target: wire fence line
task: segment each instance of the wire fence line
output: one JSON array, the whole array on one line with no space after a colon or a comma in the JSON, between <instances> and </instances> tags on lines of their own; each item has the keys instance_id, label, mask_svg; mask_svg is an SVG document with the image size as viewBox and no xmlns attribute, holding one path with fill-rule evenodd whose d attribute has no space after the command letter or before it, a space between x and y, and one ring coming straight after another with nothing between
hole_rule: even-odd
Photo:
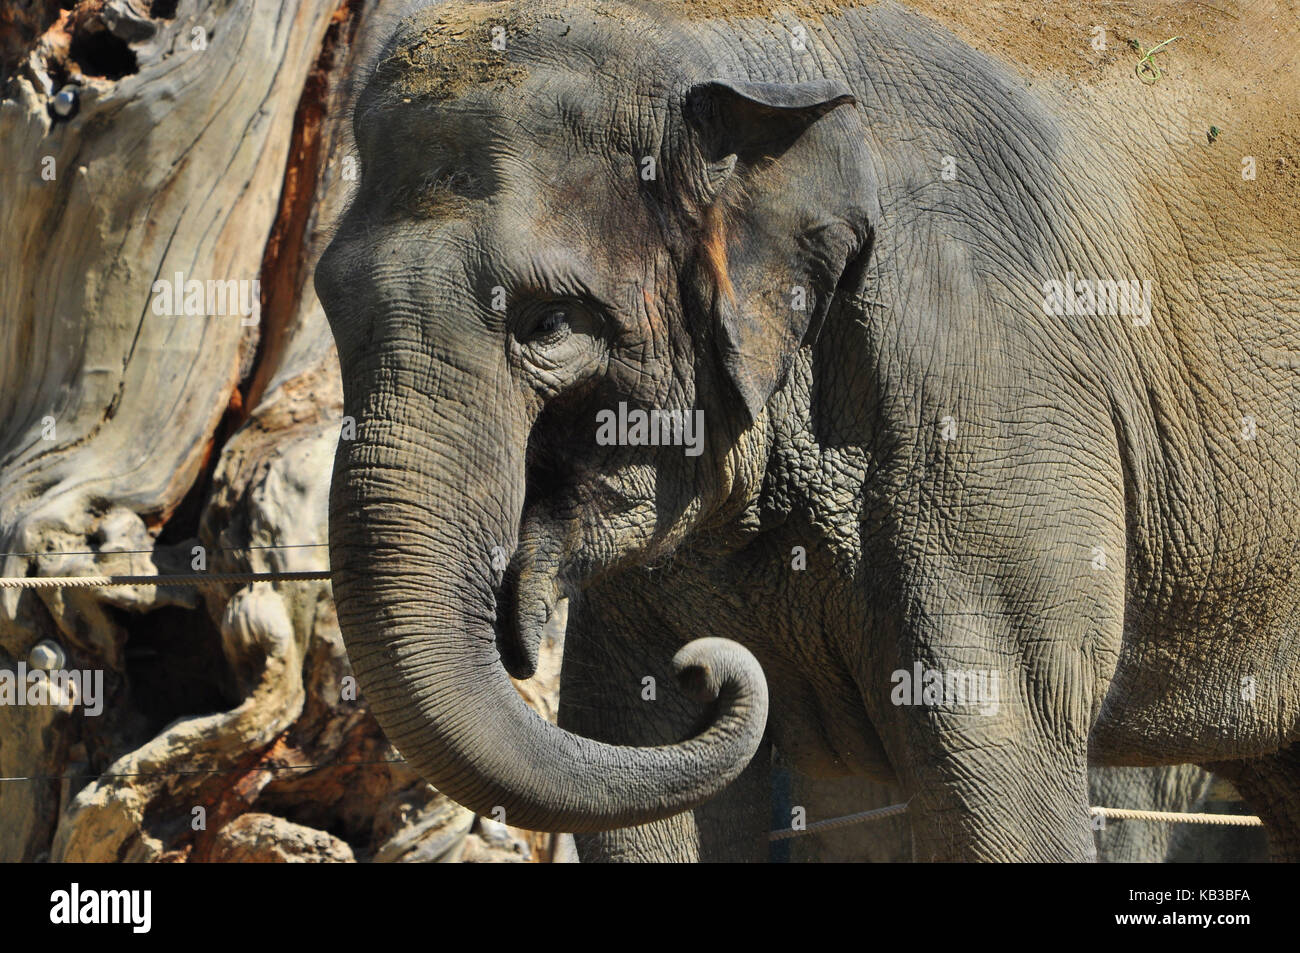
<instances>
[{"instance_id":1,"label":"wire fence line","mask_svg":"<svg viewBox=\"0 0 1300 953\"><path fill-rule=\"evenodd\" d=\"M1112 808L1095 806L1088 809L1091 816L1117 820L1129 820L1171 824L1178 823L1248 827L1264 827L1260 817L1254 816L1200 813L1186 813ZM768 838L773 842L810 834L821 833L865 823L873 822L904 814L908 809L908 803L899 803L880 808L814 822L801 829L783 829L771 831Z\"/></svg>"},{"instance_id":2,"label":"wire fence line","mask_svg":"<svg viewBox=\"0 0 1300 953\"><path fill-rule=\"evenodd\" d=\"M846 827L885 819L905 813L909 807L905 802L867 811L814 822L801 829L780 829L769 832L769 841L779 841L801 836L826 832Z\"/></svg>"},{"instance_id":3,"label":"wire fence line","mask_svg":"<svg viewBox=\"0 0 1300 953\"><path fill-rule=\"evenodd\" d=\"M37 577L0 577L0 589L100 588L134 586L195 587L213 583L234 583L243 584L261 582L325 580L332 578L329 570L309 570L262 573L211 573L203 572L187 574L87 576Z\"/></svg>"},{"instance_id":4,"label":"wire fence line","mask_svg":"<svg viewBox=\"0 0 1300 953\"><path fill-rule=\"evenodd\" d=\"M0 577L0 589L105 588L139 586L180 587L197 587L211 583L245 584L263 582L330 580L329 570L286 570L276 572L220 573L203 571L191 573L153 574L116 574L112 575ZM0 557L45 557L86 556L105 557L155 554L158 550L10 552L0 552ZM211 548L203 547L207 552L220 553L317 548L328 548L328 542L257 545Z\"/></svg>"},{"instance_id":5,"label":"wire fence line","mask_svg":"<svg viewBox=\"0 0 1300 953\"><path fill-rule=\"evenodd\" d=\"M67 551L0 552L0 558L9 557L45 557L49 558L69 556L101 556L108 557L122 555L156 554L161 549L167 548L166 543L152 549L122 550ZM218 547L203 547L207 552L216 553L258 551L288 549L315 548L327 548L329 544L321 542L293 544L276 544ZM175 545L182 546L184 541Z\"/></svg>"},{"instance_id":6,"label":"wire fence line","mask_svg":"<svg viewBox=\"0 0 1300 953\"><path fill-rule=\"evenodd\" d=\"M101 774L47 775L0 777L0 782L45 782L131 778L165 778L208 775L241 774L259 771L271 772L312 770L407 763L405 758L358 761L345 761L308 764L280 765L259 765L242 768L181 769L159 772L106 772ZM1161 823L1183 823L1247 827L1263 827L1261 818L1254 816L1196 813L1184 813L1098 807L1089 808L1091 815L1117 820L1131 820ZM778 841L836 830L902 815L908 810L908 803L899 803L884 807L817 821L800 828L778 829L769 832L769 841Z\"/></svg>"},{"instance_id":7,"label":"wire fence line","mask_svg":"<svg viewBox=\"0 0 1300 953\"><path fill-rule=\"evenodd\" d=\"M1160 823L1187 823L1194 824L1251 827L1264 827L1263 822L1258 816L1197 813L1185 813L1099 807L1090 808L1092 815L1118 820L1136 820Z\"/></svg>"},{"instance_id":8,"label":"wire fence line","mask_svg":"<svg viewBox=\"0 0 1300 953\"><path fill-rule=\"evenodd\" d=\"M193 587L214 583L241 583L326 580L332 578L329 571L312 570L269 573L202 573L159 575L76 576L52 577L0 577L0 589L94 588L143 585ZM1168 812L1100 807L1089 808L1091 815L1116 820L1133 820L1160 823L1182 823L1250 827L1264 826L1258 816ZM203 769L172 772L58 776L0 777L0 782L19 781L53 781L126 777L153 777L232 773L251 770L310 770L358 765L404 763L404 759L364 762L339 762L310 765L263 766L255 769ZM814 822L801 829L780 829L769 832L769 840L778 841L882 820L905 813L909 805L902 803ZM291 548L321 546L327 544L294 544ZM87 554L52 553L39 555L83 555ZM244 547L248 549L282 547ZM10 553L1 555L33 555Z\"/></svg>"},{"instance_id":9,"label":"wire fence line","mask_svg":"<svg viewBox=\"0 0 1300 953\"><path fill-rule=\"evenodd\" d=\"M406 763L404 758L360 761L344 761L313 764L287 765L258 765L242 768L209 768L179 769L155 772L107 772L98 774L47 775L0 777L0 782L26 781L31 782L52 782L86 780L91 781L121 778L145 778L150 779L195 776L217 776L225 774L241 774L262 771L271 772L301 770L311 770L340 767L365 766Z\"/></svg>"}]
</instances>

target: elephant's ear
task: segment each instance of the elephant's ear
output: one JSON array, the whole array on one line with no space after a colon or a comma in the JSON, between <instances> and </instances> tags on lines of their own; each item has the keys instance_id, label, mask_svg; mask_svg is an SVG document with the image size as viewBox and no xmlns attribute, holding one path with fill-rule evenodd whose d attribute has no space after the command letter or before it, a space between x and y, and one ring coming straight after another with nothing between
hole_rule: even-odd
<instances>
[{"instance_id":1,"label":"elephant's ear","mask_svg":"<svg viewBox=\"0 0 1300 953\"><path fill-rule=\"evenodd\" d=\"M686 99L688 119L698 133L703 169L687 196L700 230L699 276L711 286L701 290L715 313L714 336L721 365L734 384L752 421L784 378L804 337L816 334L845 263L863 243L868 226L865 210L875 191L868 188L864 130L855 109L836 109L857 102L842 82L822 81L793 84L764 84L712 81L693 86Z\"/></svg>"}]
</instances>

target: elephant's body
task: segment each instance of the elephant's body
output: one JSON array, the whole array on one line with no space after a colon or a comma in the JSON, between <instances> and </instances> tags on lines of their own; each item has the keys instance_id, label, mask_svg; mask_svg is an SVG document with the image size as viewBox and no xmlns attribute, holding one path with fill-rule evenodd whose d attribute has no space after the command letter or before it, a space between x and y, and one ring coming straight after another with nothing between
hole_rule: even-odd
<instances>
[{"instance_id":1,"label":"elephant's body","mask_svg":"<svg viewBox=\"0 0 1300 953\"><path fill-rule=\"evenodd\" d=\"M816 346L804 349L769 406L771 454L762 495L745 517L678 550L670 568L627 572L587 592L586 611L628 651L643 652L642 670L698 634L721 635L747 644L762 662L773 698L769 727L777 746L800 770L890 776L891 754L912 767L914 789L965 802L977 792L951 786L934 727L896 725L892 745L871 726L899 720L888 704L889 673L922 660L994 669L1011 641L1019 641L1030 722L1053 710L1057 723L1018 751L1005 748L1029 727L995 722L974 731L1003 764L978 773L978 784L1014 764L1025 788L987 809L989 830L1015 833L1054 811L1081 851L1087 846L1082 787L1090 726L1093 760L1106 764L1201 762L1268 754L1296 739L1300 698L1296 560L1300 531L1300 270L1293 236L1237 251L1216 235L1188 235L1205 224L1205 209L1173 205L1187 181L1164 183L1162 205L1141 192L1150 175L1111 132L1149 124L1080 110L1077 129L990 61L944 41L895 8L849 11L837 26L844 73L867 117L882 190L874 270L857 290L867 320L829 320ZM1042 282L1069 270L1080 277L1147 278L1154 288L1151 325L1113 316L1043 318ZM780 32L738 27L719 49L764 52L739 66L752 81L793 81L799 74ZM672 732L616 731L601 704L573 728L626 743L664 743ZM1056 805L1035 803L1035 792L1060 781L1064 763L1076 789ZM1242 441L1246 416L1270 420L1271 436ZM944 156L957 154L958 185L935 174ZM790 570L795 546L808 550L807 571ZM1162 154L1158 171L1169 177L1179 156ZM586 707L581 690L565 681L573 708ZM943 441L941 420L954 417L956 438ZM1278 277L1266 298L1260 271ZM918 732L922 757L901 736Z\"/></svg>"},{"instance_id":2,"label":"elephant's body","mask_svg":"<svg viewBox=\"0 0 1300 953\"><path fill-rule=\"evenodd\" d=\"M659 453L652 470L600 484L624 504L601 512L539 501L567 480L589 480L596 464L556 464L545 448L573 438L554 418L603 386L549 384L538 411L518 411L528 443L527 490L495 484L484 492L518 535L518 591L531 593L538 569L569 559L556 587L571 597L560 726L617 745L671 744L696 726L696 710L666 688L668 659L691 639L717 635L747 646L762 664L770 689L769 738L798 771L821 776L860 774L897 782L906 793L918 859L1087 859L1095 854L1087 807L1087 765L1221 764L1271 826L1278 854L1300 851L1300 721L1300 587L1294 574L1300 535L1300 263L1293 210L1258 184L1253 206L1242 188L1238 155L1200 132L1221 116L1223 77L1145 87L1130 76L1085 88L1029 82L919 15L893 5L803 4L772 20L715 14L700 2L665 20L643 5L554 4L565 29L534 62L551 62L563 42L578 43L592 66L643 92L723 76L729 85L694 116L746 114L699 139L709 176L745 178L726 216L690 218L718 192L703 184L681 214L697 224L721 340L718 364L695 359L690 383L674 390L676 345L641 350L673 355L602 392L603 400L710 406L708 446L698 465ZM768 794L762 757L716 801L683 814L579 839L585 857L765 856ZM649 339L680 310L664 272L688 281L691 256L622 252L614 235L593 260L613 259L645 297ZM895 672L997 676L996 712L945 698L898 705ZM1136 313L1051 314L1052 285L1137 280ZM652 148L635 137L660 121L602 101L573 122L595 124L612 107L609 140L632 160ZM1295 133L1259 110L1240 115L1247 144ZM345 636L384 603L368 598L352 617L341 600ZM586 207L558 170L547 179L570 209ZM605 214L636 237L641 213L616 205ZM354 384L348 400L362 415L383 403ZM490 6L466 15L483 26L513 16ZM851 92L806 110L813 87ZM766 255L786 221L798 223L783 252ZM548 30L545 13L523 17L519 35ZM642 697L645 675L664 687L651 702ZM348 371L348 337L331 311ZM773 123L770 147L752 130Z\"/></svg>"}]
</instances>

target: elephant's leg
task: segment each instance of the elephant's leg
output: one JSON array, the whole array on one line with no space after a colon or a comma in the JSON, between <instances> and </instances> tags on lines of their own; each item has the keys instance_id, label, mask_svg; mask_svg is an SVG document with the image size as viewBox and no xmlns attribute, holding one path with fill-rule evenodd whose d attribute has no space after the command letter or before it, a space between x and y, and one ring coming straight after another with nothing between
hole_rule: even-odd
<instances>
[{"instance_id":1,"label":"elephant's leg","mask_svg":"<svg viewBox=\"0 0 1300 953\"><path fill-rule=\"evenodd\" d=\"M641 826L585 835L574 835L580 860L584 863L619 862L763 862L767 860L770 789L770 745L766 740L746 771L717 797L703 806L668 819Z\"/></svg>"},{"instance_id":2,"label":"elephant's leg","mask_svg":"<svg viewBox=\"0 0 1300 953\"><path fill-rule=\"evenodd\" d=\"M1086 752L1058 735L1045 733L1029 719L1009 720L993 731L973 731L959 722L937 716L927 738L919 739L914 756L919 763L906 784L914 856L917 861L1096 861L1096 850L1088 813Z\"/></svg>"},{"instance_id":3,"label":"elephant's leg","mask_svg":"<svg viewBox=\"0 0 1300 953\"><path fill-rule=\"evenodd\" d=\"M874 723L883 725L881 733L908 799L915 859L922 861L1096 861L1096 849L1088 806L1088 738L1098 699L1104 696L1104 656L1115 657L1098 646L1118 645L1122 630L1122 599L1114 600L1115 609L1103 614L1096 590L1088 593L1085 582L1059 581L1076 589L1065 596L1052 592L1053 579L1045 573L1039 586L1046 600L1020 598L1009 584L1001 596L988 583L934 570L939 583L911 596L912 610L900 620L895 654L868 662L861 687ZM1018 605L1015 617L998 610L998 605ZM1093 600L1086 610L1069 600ZM1113 580L1098 585L1123 586Z\"/></svg>"},{"instance_id":4,"label":"elephant's leg","mask_svg":"<svg viewBox=\"0 0 1300 953\"><path fill-rule=\"evenodd\" d=\"M568 730L609 743L642 746L669 744L694 734L701 722L701 707L679 690L671 669L671 659L679 647L704 633L672 633L650 609L638 611L630 598L600 600L597 595L576 609L571 608L565 640L558 721ZM649 824L600 833L574 835L581 862L750 862L767 860L771 797L770 744L765 740L746 770L715 798L697 809ZM619 609L595 610L593 602L605 605L617 601Z\"/></svg>"},{"instance_id":5,"label":"elephant's leg","mask_svg":"<svg viewBox=\"0 0 1300 953\"><path fill-rule=\"evenodd\" d=\"M1265 825L1271 856L1274 861L1300 862L1300 744L1293 744L1277 753L1258 758L1204 765L1207 769L1228 779L1236 788L1249 807L1259 816Z\"/></svg>"},{"instance_id":6,"label":"elephant's leg","mask_svg":"<svg viewBox=\"0 0 1300 953\"><path fill-rule=\"evenodd\" d=\"M1023 405L1005 407L978 406L963 415L973 423L938 462L915 475L920 487L889 502L894 512L873 541L875 573L862 581L874 598L865 657L858 671L860 690L907 796L916 860L1096 861L1096 849L1088 803L1089 737L1110 688L1124 636L1127 529L1121 467L1107 465L1106 436L1056 420L1035 439ZM1014 440L987 425L989 420L1019 420L1024 428ZM970 686L995 696L985 703Z\"/></svg>"},{"instance_id":7,"label":"elephant's leg","mask_svg":"<svg viewBox=\"0 0 1300 953\"><path fill-rule=\"evenodd\" d=\"M690 863L699 861L698 840L694 827L693 812L686 812L673 818L638 827L574 836L580 863Z\"/></svg>"}]
</instances>

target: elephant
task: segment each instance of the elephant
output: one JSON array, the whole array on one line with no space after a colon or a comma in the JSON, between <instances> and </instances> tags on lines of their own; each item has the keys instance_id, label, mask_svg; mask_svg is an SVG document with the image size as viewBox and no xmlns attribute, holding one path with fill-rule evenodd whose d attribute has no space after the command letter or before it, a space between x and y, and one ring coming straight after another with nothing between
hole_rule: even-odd
<instances>
[{"instance_id":1,"label":"elephant","mask_svg":"<svg viewBox=\"0 0 1300 953\"><path fill-rule=\"evenodd\" d=\"M1300 265L1293 204L1277 186L1238 177L1239 145L1260 155L1297 112L1233 104L1238 139L1203 134L1252 58L1192 59L1199 81L1053 83L973 46L951 27L895 2L670 3L606 0L512 0L416 6L359 78L353 120L359 178L314 278L338 351L351 439L340 439L332 476L328 542L339 623L359 685L389 740L432 785L467 807L525 829L574 833L582 860L766 860L774 749L801 777L867 777L901 788L916 861L1095 861L1088 801L1088 768L1197 764L1228 778L1266 825L1274 858L1300 858L1300 589L1294 572L1300 535ZM533 714L510 683L534 672L541 630L569 600L558 723ZM1293 74L1268 81L1294 104Z\"/></svg>"}]
</instances>

